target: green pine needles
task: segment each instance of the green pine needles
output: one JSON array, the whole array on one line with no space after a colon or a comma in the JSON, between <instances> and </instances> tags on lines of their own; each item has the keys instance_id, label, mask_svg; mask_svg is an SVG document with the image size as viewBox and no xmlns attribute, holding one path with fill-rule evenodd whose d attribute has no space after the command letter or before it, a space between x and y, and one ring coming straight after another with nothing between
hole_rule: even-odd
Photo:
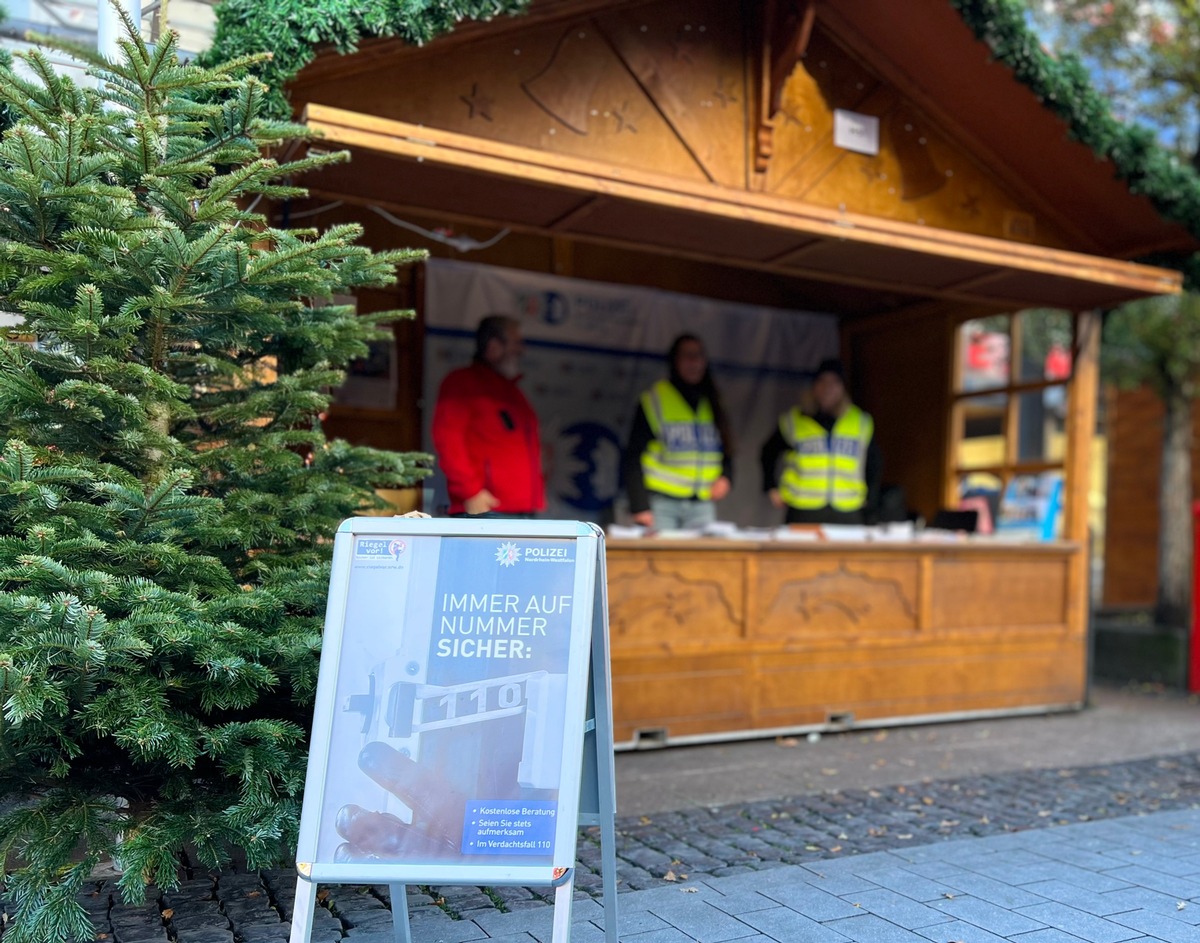
<instances>
[{"instance_id":1,"label":"green pine needles","mask_svg":"<svg viewBox=\"0 0 1200 943\"><path fill-rule=\"evenodd\" d=\"M75 86L37 53L25 57L32 80L0 67L0 100L17 118L0 143L0 308L22 319L0 342L0 810L0 839L10 917L4 943L91 939L91 927L75 896L97 863L119 854L124 895L138 900L146 880L169 886L177 880L183 849L191 861L215 866L237 852L253 867L283 861L296 832L333 531L340 520L379 504L373 488L409 486L427 472L426 456L380 452L325 440L319 418L345 365L386 329L387 318L362 318L328 300L363 286L384 286L417 253L375 253L356 245L357 226L323 231L271 230L253 210L259 200L303 194L291 179L343 155L279 162L268 155L305 135L298 127L262 119L266 87L244 75L249 58L210 68L178 63L173 35L153 50L131 38L116 64L93 63L97 89Z\"/></svg>"}]
</instances>

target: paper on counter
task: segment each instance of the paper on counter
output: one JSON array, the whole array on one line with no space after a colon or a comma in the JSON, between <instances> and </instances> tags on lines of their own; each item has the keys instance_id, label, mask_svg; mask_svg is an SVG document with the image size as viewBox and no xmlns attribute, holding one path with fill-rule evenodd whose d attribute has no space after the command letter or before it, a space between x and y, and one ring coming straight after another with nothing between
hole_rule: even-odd
<instances>
[{"instance_id":1,"label":"paper on counter","mask_svg":"<svg viewBox=\"0 0 1200 943\"><path fill-rule=\"evenodd\" d=\"M607 535L609 539L617 540L621 539L634 540L639 539L645 536L646 528L639 525L631 525L609 524L607 528Z\"/></svg>"}]
</instances>

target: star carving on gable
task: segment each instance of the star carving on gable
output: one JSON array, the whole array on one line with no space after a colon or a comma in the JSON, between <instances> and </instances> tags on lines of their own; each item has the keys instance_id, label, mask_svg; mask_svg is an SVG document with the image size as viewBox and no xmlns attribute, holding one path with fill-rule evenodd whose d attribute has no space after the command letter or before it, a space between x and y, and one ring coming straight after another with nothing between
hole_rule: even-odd
<instances>
[{"instance_id":1,"label":"star carving on gable","mask_svg":"<svg viewBox=\"0 0 1200 943\"><path fill-rule=\"evenodd\" d=\"M790 125L799 127L803 126L803 123L798 115L788 108L782 108L777 114L782 121L783 125Z\"/></svg>"},{"instance_id":2,"label":"star carving on gable","mask_svg":"<svg viewBox=\"0 0 1200 943\"><path fill-rule=\"evenodd\" d=\"M700 37L690 24L686 24L678 29L671 43L672 54L675 61L682 61L689 65L695 65L694 54L698 52Z\"/></svg>"},{"instance_id":3,"label":"star carving on gable","mask_svg":"<svg viewBox=\"0 0 1200 943\"><path fill-rule=\"evenodd\" d=\"M478 115L488 121L493 121L491 112L493 100L479 89L479 83L472 83L470 96L464 95L460 96L460 100L468 106L468 116L471 120Z\"/></svg>"},{"instance_id":4,"label":"star carving on gable","mask_svg":"<svg viewBox=\"0 0 1200 943\"><path fill-rule=\"evenodd\" d=\"M719 77L717 88L712 93L712 97L721 103L722 108L726 107L730 104L738 102L738 99L734 93L736 89L733 82L725 77Z\"/></svg>"},{"instance_id":5,"label":"star carving on gable","mask_svg":"<svg viewBox=\"0 0 1200 943\"><path fill-rule=\"evenodd\" d=\"M638 130L628 115L630 103L627 101L622 103L620 108L614 108L610 111L612 116L617 123L616 132L618 134L625 130L636 134Z\"/></svg>"}]
</instances>

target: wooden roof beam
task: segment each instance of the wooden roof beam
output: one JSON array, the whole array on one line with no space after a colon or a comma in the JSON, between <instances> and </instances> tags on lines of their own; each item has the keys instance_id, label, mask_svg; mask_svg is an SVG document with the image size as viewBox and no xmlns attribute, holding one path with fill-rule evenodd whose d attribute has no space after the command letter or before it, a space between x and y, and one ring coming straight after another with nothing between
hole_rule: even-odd
<instances>
[{"instance_id":1,"label":"wooden roof beam","mask_svg":"<svg viewBox=\"0 0 1200 943\"><path fill-rule=\"evenodd\" d=\"M1115 287L1114 297L1178 293L1183 279L1179 272L1107 258L937 229L883 218L837 211L763 194L746 192L468 136L310 103L305 113L308 126L336 145L356 147L399 158L555 190L605 196L608 201L728 222L732 221L876 249L907 251L1019 274L1052 278L1062 285L1073 284ZM859 283L863 280L832 272L796 271L796 275ZM954 297L930 285L923 292L931 296ZM761 267L759 259L747 258L738 261L744 267ZM898 291L913 287L895 285Z\"/></svg>"},{"instance_id":2,"label":"wooden roof beam","mask_svg":"<svg viewBox=\"0 0 1200 943\"><path fill-rule=\"evenodd\" d=\"M776 117L782 106L783 89L805 52L816 20L816 0L767 0L762 6L761 37L759 50L761 69L759 80L759 111L755 136L754 170L760 175L766 172L773 149L773 138Z\"/></svg>"}]
</instances>

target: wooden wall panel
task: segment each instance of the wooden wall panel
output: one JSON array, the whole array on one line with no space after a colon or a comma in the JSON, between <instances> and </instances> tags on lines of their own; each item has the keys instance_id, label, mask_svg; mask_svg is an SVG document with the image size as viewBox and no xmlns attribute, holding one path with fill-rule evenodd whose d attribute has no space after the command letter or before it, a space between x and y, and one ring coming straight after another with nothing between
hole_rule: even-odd
<instances>
[{"instance_id":1,"label":"wooden wall panel","mask_svg":"<svg viewBox=\"0 0 1200 943\"><path fill-rule=\"evenodd\" d=\"M810 725L850 726L854 723L937 714L1068 703L1077 699L1082 686L1082 670L1068 670L1077 663L1082 666L1079 646L1061 641L1019 647L998 639L984 651L970 651L956 645L933 645L920 649L919 658L910 651L811 651L759 657L756 674L759 679L757 724L764 728Z\"/></svg>"},{"instance_id":2,"label":"wooden wall panel","mask_svg":"<svg viewBox=\"0 0 1200 943\"><path fill-rule=\"evenodd\" d=\"M1148 607L1154 604L1158 584L1159 486L1164 411L1160 400L1150 389L1124 390L1109 388L1105 391L1108 457L1105 535L1105 560L1102 600L1106 607ZM1193 499L1200 498L1200 413L1199 409L1194 419L1195 445L1192 458Z\"/></svg>"},{"instance_id":3,"label":"wooden wall panel","mask_svg":"<svg viewBox=\"0 0 1200 943\"><path fill-rule=\"evenodd\" d=\"M930 520L943 503L948 405L953 328L945 315L934 313L922 318L878 319L862 329L851 323L848 341L851 385L856 401L871 413L875 421L875 435L883 457L885 483L901 485L909 506Z\"/></svg>"},{"instance_id":4,"label":"wooden wall panel","mask_svg":"<svg viewBox=\"0 0 1200 943\"><path fill-rule=\"evenodd\" d=\"M635 739L639 731L652 736L667 729L672 737L691 737L749 729L753 725L751 704L753 693L744 682L749 673L749 652L724 651L715 655L673 655L657 658L612 656L613 699L622 706L614 714L614 740L626 743Z\"/></svg>"},{"instance_id":5,"label":"wooden wall panel","mask_svg":"<svg viewBox=\"0 0 1200 943\"><path fill-rule=\"evenodd\" d=\"M1010 627L1064 625L1067 619L1068 566L1066 560L978 559L953 557L934 561L931 628L942 631L988 627L993 628L999 623Z\"/></svg>"}]
</instances>

